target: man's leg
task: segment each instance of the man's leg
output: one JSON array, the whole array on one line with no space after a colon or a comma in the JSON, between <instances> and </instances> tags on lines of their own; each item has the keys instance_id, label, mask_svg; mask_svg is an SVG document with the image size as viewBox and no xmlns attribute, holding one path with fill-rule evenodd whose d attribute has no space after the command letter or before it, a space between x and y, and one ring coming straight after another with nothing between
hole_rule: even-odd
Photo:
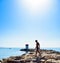
<instances>
[{"instance_id":1,"label":"man's leg","mask_svg":"<svg viewBox=\"0 0 60 63\"><path fill-rule=\"evenodd\" d=\"M36 49L36 55L37 57L37 52L38 52Z\"/></svg>"},{"instance_id":2,"label":"man's leg","mask_svg":"<svg viewBox=\"0 0 60 63\"><path fill-rule=\"evenodd\" d=\"M39 56L41 56L40 50L38 50Z\"/></svg>"}]
</instances>

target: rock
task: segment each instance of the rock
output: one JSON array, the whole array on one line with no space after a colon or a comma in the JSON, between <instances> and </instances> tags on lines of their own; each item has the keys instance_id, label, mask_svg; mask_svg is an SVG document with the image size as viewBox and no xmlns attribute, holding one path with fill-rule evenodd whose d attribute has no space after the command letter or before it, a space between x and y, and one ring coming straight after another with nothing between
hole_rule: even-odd
<instances>
[{"instance_id":1,"label":"rock","mask_svg":"<svg viewBox=\"0 0 60 63\"><path fill-rule=\"evenodd\" d=\"M37 58L34 53L36 52L34 51L31 52L30 50L30 53L24 54L20 56L12 56L6 59L3 59L2 63L41 63L39 62L44 63L52 63L50 62L55 63L60 63L60 53L58 52L56 52L52 50L41 50L40 53L41 51L41 55L40 57L38 53Z\"/></svg>"},{"instance_id":2,"label":"rock","mask_svg":"<svg viewBox=\"0 0 60 63\"><path fill-rule=\"evenodd\" d=\"M55 60L60 60L60 56L57 56Z\"/></svg>"}]
</instances>

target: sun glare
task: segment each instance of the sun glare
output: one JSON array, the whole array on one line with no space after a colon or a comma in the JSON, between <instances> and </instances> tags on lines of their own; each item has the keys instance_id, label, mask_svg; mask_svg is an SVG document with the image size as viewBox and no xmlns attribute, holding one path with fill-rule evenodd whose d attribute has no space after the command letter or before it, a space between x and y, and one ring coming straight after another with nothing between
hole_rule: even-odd
<instances>
[{"instance_id":1,"label":"sun glare","mask_svg":"<svg viewBox=\"0 0 60 63\"><path fill-rule=\"evenodd\" d=\"M22 0L22 6L30 12L34 14L34 13L38 13L38 12L42 13L47 12L50 8L51 4L51 0Z\"/></svg>"}]
</instances>

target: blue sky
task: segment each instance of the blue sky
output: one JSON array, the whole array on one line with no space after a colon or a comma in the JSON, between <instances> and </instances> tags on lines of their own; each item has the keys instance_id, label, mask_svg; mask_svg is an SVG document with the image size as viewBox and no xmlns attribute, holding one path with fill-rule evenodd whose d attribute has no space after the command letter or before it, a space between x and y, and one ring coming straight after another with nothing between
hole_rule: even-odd
<instances>
[{"instance_id":1,"label":"blue sky","mask_svg":"<svg viewBox=\"0 0 60 63\"><path fill-rule=\"evenodd\" d=\"M30 47L35 47L35 44L34 40L37 39L40 43L42 48L43 47L60 47L60 0L0 0L0 47L25 47L25 44L28 43Z\"/></svg>"}]
</instances>

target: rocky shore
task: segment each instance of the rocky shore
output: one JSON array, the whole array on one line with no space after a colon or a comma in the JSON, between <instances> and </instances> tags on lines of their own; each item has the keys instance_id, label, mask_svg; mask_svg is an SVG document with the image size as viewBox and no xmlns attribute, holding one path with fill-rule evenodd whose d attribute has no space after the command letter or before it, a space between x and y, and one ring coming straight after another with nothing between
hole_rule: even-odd
<instances>
[{"instance_id":1,"label":"rocky shore","mask_svg":"<svg viewBox=\"0 0 60 63\"><path fill-rule=\"evenodd\" d=\"M12 56L8 58L0 60L0 63L60 63L60 52L55 51L51 50L43 50L45 49L41 50L41 54L40 57L38 53L36 58L35 53L35 51L34 50L20 56Z\"/></svg>"}]
</instances>

